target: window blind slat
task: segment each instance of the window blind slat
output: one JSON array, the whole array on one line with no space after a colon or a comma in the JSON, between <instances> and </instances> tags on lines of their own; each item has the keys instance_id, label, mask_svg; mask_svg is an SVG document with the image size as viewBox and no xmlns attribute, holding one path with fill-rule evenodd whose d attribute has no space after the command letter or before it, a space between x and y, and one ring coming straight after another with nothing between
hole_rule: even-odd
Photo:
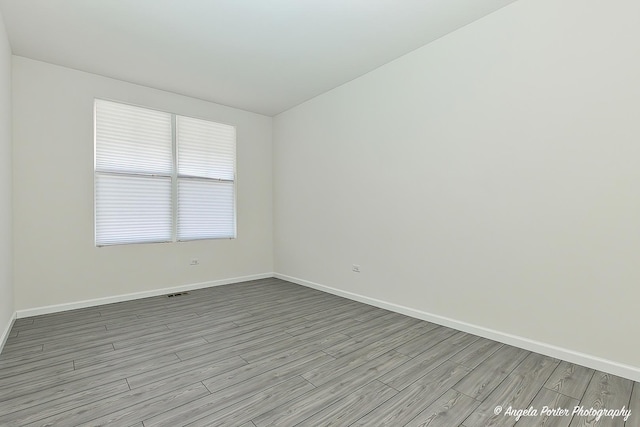
<instances>
[{"instance_id":1,"label":"window blind slat","mask_svg":"<svg viewBox=\"0 0 640 427\"><path fill-rule=\"evenodd\" d=\"M229 180L234 180L236 142L235 127L228 125L182 116L176 116L178 151L178 175L184 175Z\"/></svg>"},{"instance_id":2,"label":"window blind slat","mask_svg":"<svg viewBox=\"0 0 640 427\"><path fill-rule=\"evenodd\" d=\"M95 100L95 239L98 246L133 243L162 242L216 238L234 238L236 233L235 196L235 167L236 127L103 100ZM172 207L175 200L177 205L177 211Z\"/></svg>"},{"instance_id":3,"label":"window blind slat","mask_svg":"<svg viewBox=\"0 0 640 427\"><path fill-rule=\"evenodd\" d=\"M172 151L172 133L171 114L143 108L101 100L96 100L96 124L95 129L96 147L95 158L97 171L140 173L149 173L171 175L173 166Z\"/></svg>"},{"instance_id":4,"label":"window blind slat","mask_svg":"<svg viewBox=\"0 0 640 427\"><path fill-rule=\"evenodd\" d=\"M224 182L181 178L178 182L178 240L189 240L209 238L235 238L234 188L234 182Z\"/></svg>"},{"instance_id":5,"label":"window blind slat","mask_svg":"<svg viewBox=\"0 0 640 427\"><path fill-rule=\"evenodd\" d=\"M114 175L106 175L98 173L95 178L96 204L95 214L96 230L96 245L107 245L129 243L166 242L172 240L171 178L159 177L145 177Z\"/></svg>"}]
</instances>

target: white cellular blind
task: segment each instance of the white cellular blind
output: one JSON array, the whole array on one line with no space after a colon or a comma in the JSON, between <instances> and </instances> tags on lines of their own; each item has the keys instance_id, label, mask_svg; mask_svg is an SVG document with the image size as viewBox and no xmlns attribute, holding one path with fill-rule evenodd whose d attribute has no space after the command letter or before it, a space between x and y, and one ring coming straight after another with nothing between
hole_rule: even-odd
<instances>
[{"instance_id":1,"label":"white cellular blind","mask_svg":"<svg viewBox=\"0 0 640 427\"><path fill-rule=\"evenodd\" d=\"M130 243L166 242L172 240L172 173L173 167L172 114L96 99L95 108L95 240L97 246Z\"/></svg>"},{"instance_id":2,"label":"white cellular blind","mask_svg":"<svg viewBox=\"0 0 640 427\"><path fill-rule=\"evenodd\" d=\"M123 104L100 100L96 100L96 171L160 174L171 175L173 166L172 153L172 114Z\"/></svg>"},{"instance_id":3,"label":"white cellular blind","mask_svg":"<svg viewBox=\"0 0 640 427\"><path fill-rule=\"evenodd\" d=\"M235 146L236 138L235 127L231 126L177 115L176 120L177 133L176 131L178 168L177 204L178 208L177 225L177 240L187 240L213 238L234 238L236 234L235 213Z\"/></svg>"},{"instance_id":4,"label":"white cellular blind","mask_svg":"<svg viewBox=\"0 0 640 427\"><path fill-rule=\"evenodd\" d=\"M182 116L177 116L178 164L178 175L183 176L192 176L233 181L235 173L235 143L236 139L235 127L228 125Z\"/></svg>"},{"instance_id":5,"label":"white cellular blind","mask_svg":"<svg viewBox=\"0 0 640 427\"><path fill-rule=\"evenodd\" d=\"M97 246L120 244L160 242L217 238L236 238L235 191L235 127L208 121L102 100L95 100L95 241Z\"/></svg>"},{"instance_id":6,"label":"white cellular blind","mask_svg":"<svg viewBox=\"0 0 640 427\"><path fill-rule=\"evenodd\" d=\"M96 245L107 245L131 243L165 242L171 241L172 231L171 178L100 174L96 174L95 188L96 192Z\"/></svg>"}]
</instances>

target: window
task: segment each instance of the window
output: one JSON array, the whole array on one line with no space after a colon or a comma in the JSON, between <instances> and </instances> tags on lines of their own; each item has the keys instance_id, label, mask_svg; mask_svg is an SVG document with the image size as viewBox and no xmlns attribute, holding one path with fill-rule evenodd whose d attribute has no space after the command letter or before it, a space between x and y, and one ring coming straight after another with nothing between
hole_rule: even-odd
<instances>
[{"instance_id":1,"label":"window","mask_svg":"<svg viewBox=\"0 0 640 427\"><path fill-rule=\"evenodd\" d=\"M95 100L95 242L97 246L134 243L165 242L236 237L235 190L235 127L204 120L102 100Z\"/></svg>"}]
</instances>

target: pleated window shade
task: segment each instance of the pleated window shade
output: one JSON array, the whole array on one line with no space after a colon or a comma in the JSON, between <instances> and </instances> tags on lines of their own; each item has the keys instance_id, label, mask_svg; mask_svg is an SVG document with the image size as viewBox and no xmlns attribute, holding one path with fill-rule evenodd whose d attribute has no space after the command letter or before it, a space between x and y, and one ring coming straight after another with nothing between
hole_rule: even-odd
<instances>
[{"instance_id":1,"label":"pleated window shade","mask_svg":"<svg viewBox=\"0 0 640 427\"><path fill-rule=\"evenodd\" d=\"M97 246L137 243L145 243L216 238L234 238L236 234L235 209L235 127L154 110L103 100L95 100L95 242Z\"/></svg>"},{"instance_id":2,"label":"pleated window shade","mask_svg":"<svg viewBox=\"0 0 640 427\"><path fill-rule=\"evenodd\" d=\"M177 220L177 240L188 240L212 238L235 238L235 184L234 180L235 170L235 128L231 126L182 116L176 116L178 173L177 204L178 213Z\"/></svg>"}]
</instances>

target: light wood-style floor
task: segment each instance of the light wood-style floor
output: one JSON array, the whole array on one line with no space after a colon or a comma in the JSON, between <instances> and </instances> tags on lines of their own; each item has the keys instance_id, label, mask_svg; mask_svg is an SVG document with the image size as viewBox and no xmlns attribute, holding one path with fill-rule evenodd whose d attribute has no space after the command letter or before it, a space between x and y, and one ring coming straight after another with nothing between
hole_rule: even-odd
<instances>
[{"instance_id":1,"label":"light wood-style floor","mask_svg":"<svg viewBox=\"0 0 640 427\"><path fill-rule=\"evenodd\" d=\"M406 426L482 427L489 426L624 426L623 418L564 417L516 417L493 414L497 405L518 409L550 407L631 408L632 414L625 425L640 427L640 385L631 381L495 342L275 279L269 279L194 291L182 296L158 297L17 320L0 358L0 426L220 426Z\"/></svg>"}]
</instances>

